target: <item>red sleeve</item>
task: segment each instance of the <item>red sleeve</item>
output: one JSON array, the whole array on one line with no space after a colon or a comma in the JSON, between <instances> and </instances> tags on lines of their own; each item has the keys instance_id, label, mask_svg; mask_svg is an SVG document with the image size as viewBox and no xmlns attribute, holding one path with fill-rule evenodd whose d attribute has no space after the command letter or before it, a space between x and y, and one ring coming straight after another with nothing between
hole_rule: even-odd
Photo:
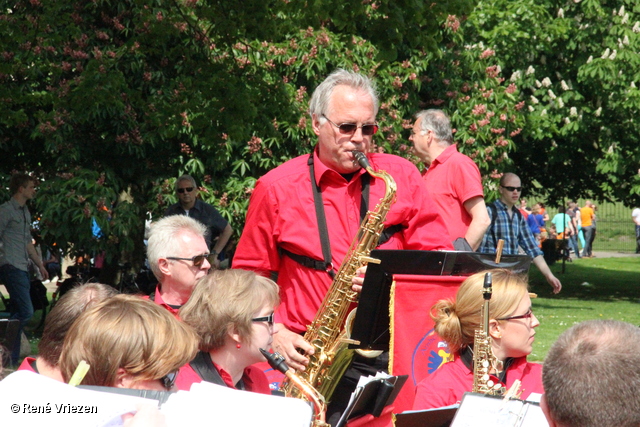
<instances>
[{"instance_id":1,"label":"red sleeve","mask_svg":"<svg viewBox=\"0 0 640 427\"><path fill-rule=\"evenodd\" d=\"M272 271L278 271L280 261L277 244L277 234L275 222L279 210L277 205L274 201L269 186L264 184L262 180L258 180L250 200L244 229L241 235L233 260L233 268L251 270L268 278Z\"/></svg>"}]
</instances>

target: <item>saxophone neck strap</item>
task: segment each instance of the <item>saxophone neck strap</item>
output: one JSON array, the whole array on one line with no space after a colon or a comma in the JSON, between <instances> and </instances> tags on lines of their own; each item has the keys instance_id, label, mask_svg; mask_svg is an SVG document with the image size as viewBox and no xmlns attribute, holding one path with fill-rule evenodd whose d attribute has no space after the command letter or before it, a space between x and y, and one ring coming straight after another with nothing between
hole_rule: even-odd
<instances>
[{"instance_id":1,"label":"saxophone neck strap","mask_svg":"<svg viewBox=\"0 0 640 427\"><path fill-rule=\"evenodd\" d=\"M311 153L308 159L309 172L312 190L320 240L323 254L323 260L319 260L306 256L293 253L281 247L279 249L281 253L287 256L299 264L309 268L321 271L326 271L332 279L335 277L335 271L332 264L331 249L323 202L321 189L315 179L313 153ZM360 222L363 222L367 214L369 205L370 183L371 177L368 173L364 173L360 177L362 188L361 194L360 215ZM387 241L397 232L401 231L404 227L400 224L387 227L383 230L378 241L378 247Z\"/></svg>"},{"instance_id":2,"label":"saxophone neck strap","mask_svg":"<svg viewBox=\"0 0 640 427\"><path fill-rule=\"evenodd\" d=\"M328 231L322 196L322 192L315 178L314 159L313 151L309 156L308 161L309 171L312 190L313 195L319 234L324 261L323 270L327 271L333 280L335 276L335 271L332 264L331 248ZM361 176L362 191L361 192L360 219L362 223L368 211L370 186L370 175L366 173ZM314 266L310 267L317 269L317 261L310 258L308 259ZM287 253L291 258L303 265L307 265L298 260ZM299 259L304 256L296 255Z\"/></svg>"}]
</instances>

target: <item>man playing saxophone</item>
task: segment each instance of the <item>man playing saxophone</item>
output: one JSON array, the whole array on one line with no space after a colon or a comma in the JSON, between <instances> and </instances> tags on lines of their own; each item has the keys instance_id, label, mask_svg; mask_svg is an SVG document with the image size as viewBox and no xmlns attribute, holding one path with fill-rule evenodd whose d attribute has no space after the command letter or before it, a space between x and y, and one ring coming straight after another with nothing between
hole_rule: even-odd
<instances>
[{"instance_id":1,"label":"man playing saxophone","mask_svg":"<svg viewBox=\"0 0 640 427\"><path fill-rule=\"evenodd\" d=\"M373 83L367 76L339 69L334 72L317 87L311 98L309 112L318 142L312 153L295 158L274 169L258 180L250 201L245 227L234 257L233 267L254 270L266 276L277 276L282 302L275 314L280 332L274 336L273 348L285 357L289 366L302 371L308 363L307 355L313 352L312 346L303 339L302 335L313 320L332 282L332 276L342 263L367 211L372 210L385 193L385 183L369 175L355 160L353 150L365 153L374 170L383 170L392 176L397 185L396 199L384 221L385 231L379 242L381 249L451 250L450 239L444 222L426 192L417 168L406 160L396 156L370 152L373 136L378 130L376 119L379 103Z\"/></svg>"}]
</instances>

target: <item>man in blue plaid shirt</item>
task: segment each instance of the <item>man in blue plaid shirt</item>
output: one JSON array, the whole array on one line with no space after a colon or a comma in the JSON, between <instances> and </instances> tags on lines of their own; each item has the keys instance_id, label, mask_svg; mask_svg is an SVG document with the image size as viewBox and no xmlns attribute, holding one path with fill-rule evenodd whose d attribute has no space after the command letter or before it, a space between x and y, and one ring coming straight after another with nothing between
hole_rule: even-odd
<instances>
[{"instance_id":1,"label":"man in blue plaid shirt","mask_svg":"<svg viewBox=\"0 0 640 427\"><path fill-rule=\"evenodd\" d=\"M485 253L495 253L498 239L504 239L503 253L517 255L519 246L533 258L533 262L553 288L553 293L559 293L562 287L561 282L552 273L543 257L543 253L538 246L537 242L526 223L525 219L515 206L519 199L522 189L520 177L512 173L505 173L501 179L499 188L500 198L493 203L495 211L488 207L488 211L493 223L485 234L479 252ZM493 218L494 211L497 216Z\"/></svg>"}]
</instances>

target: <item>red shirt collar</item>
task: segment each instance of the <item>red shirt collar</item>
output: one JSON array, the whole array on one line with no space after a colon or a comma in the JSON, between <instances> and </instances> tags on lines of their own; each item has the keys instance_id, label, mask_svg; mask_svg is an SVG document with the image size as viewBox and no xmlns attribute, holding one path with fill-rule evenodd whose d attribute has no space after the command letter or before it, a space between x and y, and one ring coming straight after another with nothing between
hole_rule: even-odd
<instances>
[{"instance_id":1,"label":"red shirt collar","mask_svg":"<svg viewBox=\"0 0 640 427\"><path fill-rule=\"evenodd\" d=\"M435 166L437 164L441 164L445 162L456 153L458 152L456 144L452 144L443 151L432 163L431 167Z\"/></svg>"},{"instance_id":2,"label":"red shirt collar","mask_svg":"<svg viewBox=\"0 0 640 427\"><path fill-rule=\"evenodd\" d=\"M327 177L326 179L330 179L329 177L334 177L341 176L341 174L325 165L319 157L318 152L318 148L316 148L313 153L314 159L314 175L316 182L319 186L323 177L326 175ZM364 167L354 173L354 177L361 174L365 172Z\"/></svg>"},{"instance_id":3,"label":"red shirt collar","mask_svg":"<svg viewBox=\"0 0 640 427\"><path fill-rule=\"evenodd\" d=\"M236 384L234 384L231 375L226 371L219 365L212 361L213 365L218 371L221 377L225 383L229 388L237 389ZM246 391L251 391L253 388L253 382L247 372L248 368L245 368L243 375L241 379L244 383Z\"/></svg>"}]
</instances>

